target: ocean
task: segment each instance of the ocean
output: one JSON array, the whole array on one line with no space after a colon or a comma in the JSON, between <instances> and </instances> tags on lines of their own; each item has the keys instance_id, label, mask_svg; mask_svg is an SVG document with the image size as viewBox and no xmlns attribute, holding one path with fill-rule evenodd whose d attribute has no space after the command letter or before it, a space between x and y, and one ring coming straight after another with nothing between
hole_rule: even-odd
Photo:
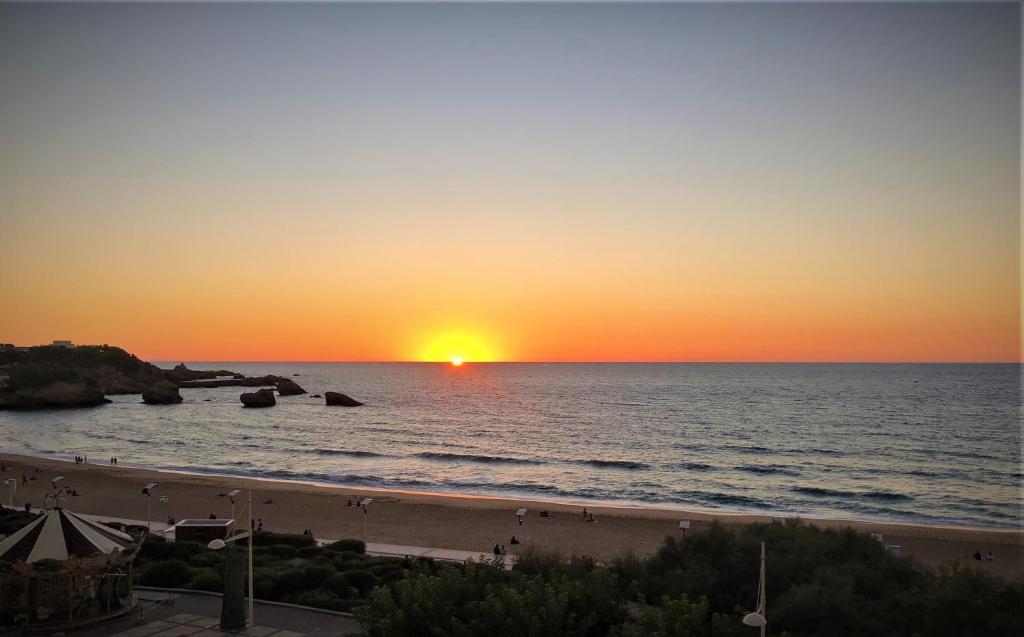
<instances>
[{"instance_id":1,"label":"ocean","mask_svg":"<svg viewBox=\"0 0 1024 637\"><path fill-rule=\"evenodd\" d=\"M145 406L138 395L112 397L113 404L91 409L0 413L0 448L64 458L84 454L97 461L117 456L121 465L419 491L490 495L573 502L960 525L1020 528L1022 519L1021 416L1021 366L1013 364L671 364L508 363L451 365L418 363L267 363L189 362L192 369L230 369L250 375L274 374L291 377L311 394L339 390L367 404L359 408L328 407L308 395L279 398L276 408L243 409L237 397L245 388L183 389L184 403L170 406Z\"/></svg>"}]
</instances>

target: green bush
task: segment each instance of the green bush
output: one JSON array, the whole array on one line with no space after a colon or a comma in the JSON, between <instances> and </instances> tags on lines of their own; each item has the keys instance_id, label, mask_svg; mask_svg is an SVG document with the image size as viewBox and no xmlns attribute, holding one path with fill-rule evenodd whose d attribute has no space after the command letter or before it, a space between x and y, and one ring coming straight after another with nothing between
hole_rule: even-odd
<instances>
[{"instance_id":1,"label":"green bush","mask_svg":"<svg viewBox=\"0 0 1024 637\"><path fill-rule=\"evenodd\" d=\"M348 570L342 574L348 585L358 590L361 595L365 596L377 585L379 580L373 573L363 570Z\"/></svg>"},{"instance_id":2,"label":"green bush","mask_svg":"<svg viewBox=\"0 0 1024 637\"><path fill-rule=\"evenodd\" d=\"M319 556L323 553L323 549L319 547L313 546L308 546L306 547L302 547L297 550L297 555L304 558L311 559Z\"/></svg>"},{"instance_id":3,"label":"green bush","mask_svg":"<svg viewBox=\"0 0 1024 637\"><path fill-rule=\"evenodd\" d=\"M348 609L348 604L339 599L332 591L323 589L317 589L291 593L282 598L283 602L299 605L338 611Z\"/></svg>"},{"instance_id":4,"label":"green bush","mask_svg":"<svg viewBox=\"0 0 1024 637\"><path fill-rule=\"evenodd\" d=\"M213 569L205 568L198 572L188 583L185 588L197 590L216 592L223 592L223 582L222 577L219 572ZM255 579L254 581L254 590L255 588Z\"/></svg>"},{"instance_id":5,"label":"green bush","mask_svg":"<svg viewBox=\"0 0 1024 637\"><path fill-rule=\"evenodd\" d=\"M767 586L772 634L788 637L858 637L862 635L904 635L910 637L1001 636L1019 633L1019 616L1024 604L1024 580L1004 581L970 568L926 569L907 559L889 554L875 539L850 531L823 530L793 522L726 527L717 525L691 532L686 539L669 537L655 555L645 559L630 554L603 567L588 559L563 560L556 555L527 550L511 573L481 562L459 566L416 560L405 573L378 568L369 557L366 572L378 571L384 584L373 589L366 601L354 600L356 614L370 636L459 635L556 635L636 637L745 637L751 633L740 621L755 600L760 542L768 546ZM324 583L339 597L352 571Z\"/></svg>"},{"instance_id":6,"label":"green bush","mask_svg":"<svg viewBox=\"0 0 1024 637\"><path fill-rule=\"evenodd\" d=\"M334 567L319 565L308 565L303 568L304 577L303 588L308 589L312 589L320 587L328 578L336 574Z\"/></svg>"},{"instance_id":7,"label":"green bush","mask_svg":"<svg viewBox=\"0 0 1024 637\"><path fill-rule=\"evenodd\" d=\"M348 538L350 539L341 539L324 547L330 550L344 553L346 552L350 552L354 554L365 554L366 547L364 542L362 540Z\"/></svg>"},{"instance_id":8,"label":"green bush","mask_svg":"<svg viewBox=\"0 0 1024 637\"><path fill-rule=\"evenodd\" d=\"M39 514L35 513L30 513L20 510L0 508L0 534L8 536L35 520Z\"/></svg>"},{"instance_id":9,"label":"green bush","mask_svg":"<svg viewBox=\"0 0 1024 637\"><path fill-rule=\"evenodd\" d=\"M254 573L253 586L256 599L271 600L276 599L275 594L275 577L267 575L258 575Z\"/></svg>"},{"instance_id":10,"label":"green bush","mask_svg":"<svg viewBox=\"0 0 1024 637\"><path fill-rule=\"evenodd\" d=\"M193 577L193 571L189 565L182 560L172 559L164 561L153 562L145 567L140 578L140 584L165 588L178 588L190 581Z\"/></svg>"},{"instance_id":11,"label":"green bush","mask_svg":"<svg viewBox=\"0 0 1024 637\"><path fill-rule=\"evenodd\" d=\"M351 586L343 573L335 573L325 580L322 586L326 589L331 590L338 598L344 598L359 597L359 591Z\"/></svg>"},{"instance_id":12,"label":"green bush","mask_svg":"<svg viewBox=\"0 0 1024 637\"><path fill-rule=\"evenodd\" d=\"M315 546L316 542L314 538L310 536L298 534L285 534L269 532L259 532L254 537L254 547L262 546L283 545L289 545L297 548Z\"/></svg>"},{"instance_id":13,"label":"green bush","mask_svg":"<svg viewBox=\"0 0 1024 637\"><path fill-rule=\"evenodd\" d=\"M209 550L201 543L188 541L178 542L170 542L150 536L144 542L140 550L139 558L146 561L160 561L172 559L187 560L196 555Z\"/></svg>"},{"instance_id":14,"label":"green bush","mask_svg":"<svg viewBox=\"0 0 1024 637\"><path fill-rule=\"evenodd\" d=\"M283 559L292 559L298 556L298 549L292 545L284 544L279 544L268 547L267 551L271 554Z\"/></svg>"},{"instance_id":15,"label":"green bush","mask_svg":"<svg viewBox=\"0 0 1024 637\"><path fill-rule=\"evenodd\" d=\"M222 551L208 550L207 551L193 555L188 560L189 564L196 567L215 567L220 568L224 562L224 556Z\"/></svg>"},{"instance_id":16,"label":"green bush","mask_svg":"<svg viewBox=\"0 0 1024 637\"><path fill-rule=\"evenodd\" d=\"M305 589L305 573L304 569L298 568L289 568L279 572L274 582L274 586L273 599L284 600L285 596L301 591Z\"/></svg>"}]
</instances>

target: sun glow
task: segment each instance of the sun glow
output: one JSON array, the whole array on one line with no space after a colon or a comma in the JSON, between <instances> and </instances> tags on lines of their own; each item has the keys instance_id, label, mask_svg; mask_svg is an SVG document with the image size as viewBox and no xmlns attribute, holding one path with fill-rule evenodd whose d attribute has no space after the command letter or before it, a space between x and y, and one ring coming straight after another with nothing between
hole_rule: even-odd
<instances>
[{"instance_id":1,"label":"sun glow","mask_svg":"<svg viewBox=\"0 0 1024 637\"><path fill-rule=\"evenodd\" d=\"M466 362L487 362L497 360L499 355L485 340L476 334L465 331L453 331L436 335L428 340L421 352L420 360L431 362L445 362L458 366Z\"/></svg>"}]
</instances>

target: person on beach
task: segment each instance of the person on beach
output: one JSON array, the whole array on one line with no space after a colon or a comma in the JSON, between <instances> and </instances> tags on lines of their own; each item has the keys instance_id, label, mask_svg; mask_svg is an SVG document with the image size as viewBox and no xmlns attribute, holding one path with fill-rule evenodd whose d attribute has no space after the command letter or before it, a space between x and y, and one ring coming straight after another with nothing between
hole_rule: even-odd
<instances>
[{"instance_id":1,"label":"person on beach","mask_svg":"<svg viewBox=\"0 0 1024 637\"><path fill-rule=\"evenodd\" d=\"M501 554L501 550L499 545L495 543L493 550L494 555L496 556L500 556Z\"/></svg>"},{"instance_id":2,"label":"person on beach","mask_svg":"<svg viewBox=\"0 0 1024 637\"><path fill-rule=\"evenodd\" d=\"M505 545L501 545L500 552L501 555L506 555L506 549Z\"/></svg>"},{"instance_id":3,"label":"person on beach","mask_svg":"<svg viewBox=\"0 0 1024 637\"><path fill-rule=\"evenodd\" d=\"M27 479L24 473L22 475L22 484L24 487L27 483Z\"/></svg>"},{"instance_id":4,"label":"person on beach","mask_svg":"<svg viewBox=\"0 0 1024 637\"><path fill-rule=\"evenodd\" d=\"M584 521L586 521L588 517L588 511L586 507L585 506L582 513Z\"/></svg>"},{"instance_id":5,"label":"person on beach","mask_svg":"<svg viewBox=\"0 0 1024 637\"><path fill-rule=\"evenodd\" d=\"M976 550L973 557L976 561L980 561L982 560L982 556L980 552L980 550Z\"/></svg>"},{"instance_id":6,"label":"person on beach","mask_svg":"<svg viewBox=\"0 0 1024 637\"><path fill-rule=\"evenodd\" d=\"M262 532L263 530L263 523L262 518L258 518L257 521L256 531L258 532Z\"/></svg>"},{"instance_id":7,"label":"person on beach","mask_svg":"<svg viewBox=\"0 0 1024 637\"><path fill-rule=\"evenodd\" d=\"M520 542L514 535L511 537L510 544L514 545L518 545Z\"/></svg>"}]
</instances>

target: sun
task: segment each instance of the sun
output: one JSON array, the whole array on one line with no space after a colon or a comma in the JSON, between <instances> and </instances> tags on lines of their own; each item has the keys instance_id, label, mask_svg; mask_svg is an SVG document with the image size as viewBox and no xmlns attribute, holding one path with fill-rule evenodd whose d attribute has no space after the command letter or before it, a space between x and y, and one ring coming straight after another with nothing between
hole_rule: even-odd
<instances>
[{"instance_id":1,"label":"sun","mask_svg":"<svg viewBox=\"0 0 1024 637\"><path fill-rule=\"evenodd\" d=\"M465 329L455 329L434 334L424 339L423 347L417 359L427 362L441 362L457 366L461 363L471 362L475 363L495 361L500 357L491 345L491 339L483 337L478 331Z\"/></svg>"}]
</instances>

